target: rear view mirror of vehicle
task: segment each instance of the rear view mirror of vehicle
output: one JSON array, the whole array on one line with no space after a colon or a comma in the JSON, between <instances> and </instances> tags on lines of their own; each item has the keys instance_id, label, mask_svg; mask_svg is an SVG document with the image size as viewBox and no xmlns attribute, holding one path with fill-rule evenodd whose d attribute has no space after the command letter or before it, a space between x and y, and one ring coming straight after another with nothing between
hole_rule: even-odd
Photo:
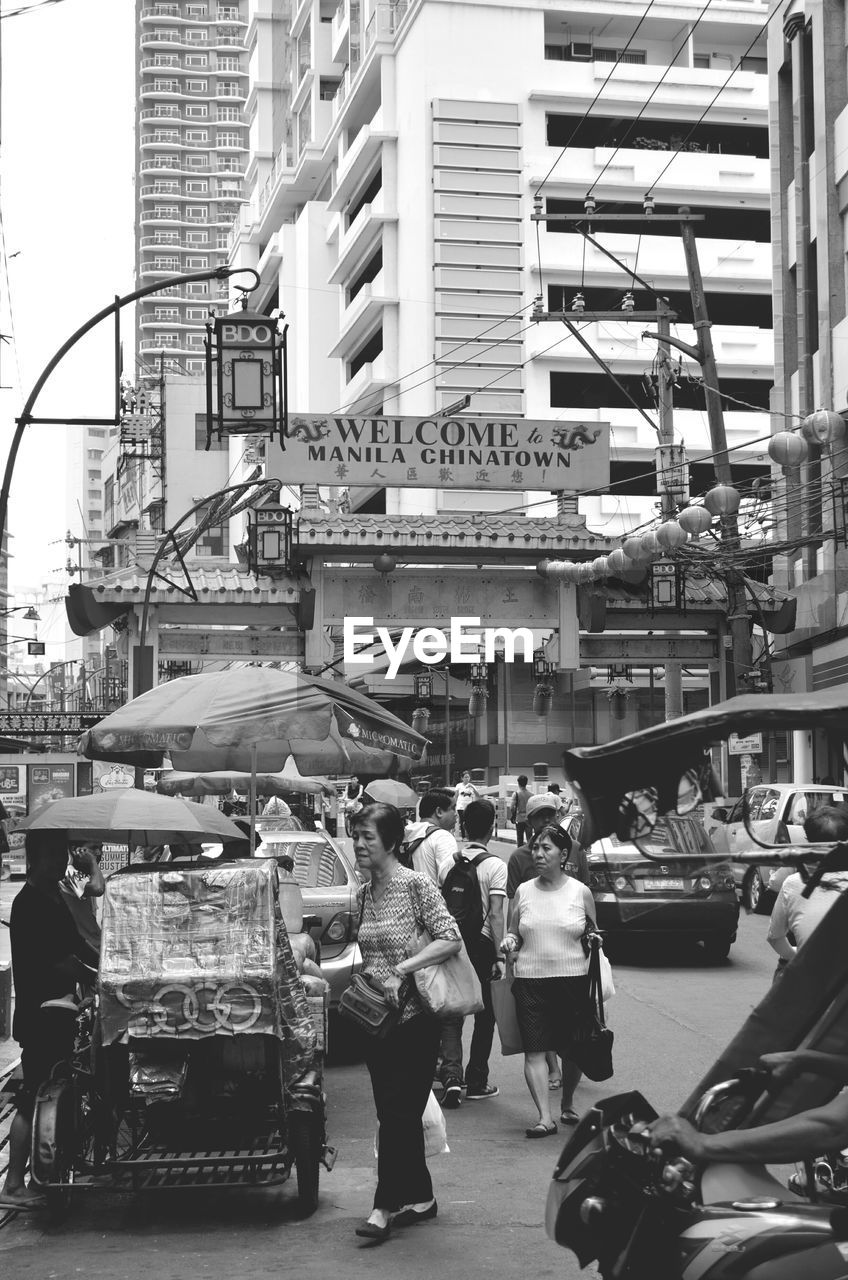
<instances>
[{"instance_id":1,"label":"rear view mirror of vehicle","mask_svg":"<svg viewBox=\"0 0 848 1280\"><path fill-rule=\"evenodd\" d=\"M722 823L726 823L728 819L728 809L723 806L718 806L711 809L710 814L710 819Z\"/></svg>"}]
</instances>

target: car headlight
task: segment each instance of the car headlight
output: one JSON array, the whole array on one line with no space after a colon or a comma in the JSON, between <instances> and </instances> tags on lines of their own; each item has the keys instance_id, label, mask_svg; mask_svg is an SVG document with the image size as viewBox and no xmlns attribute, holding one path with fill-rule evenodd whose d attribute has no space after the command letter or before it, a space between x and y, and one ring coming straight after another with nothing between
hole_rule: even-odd
<instances>
[{"instance_id":1,"label":"car headlight","mask_svg":"<svg viewBox=\"0 0 848 1280\"><path fill-rule=\"evenodd\" d=\"M621 875L615 877L613 884L614 889L619 892L623 891L629 888L629 883L626 877Z\"/></svg>"},{"instance_id":2,"label":"car headlight","mask_svg":"<svg viewBox=\"0 0 848 1280\"><path fill-rule=\"evenodd\" d=\"M697 882L697 887L704 892L709 891L712 887L712 880L707 876L701 876Z\"/></svg>"}]
</instances>

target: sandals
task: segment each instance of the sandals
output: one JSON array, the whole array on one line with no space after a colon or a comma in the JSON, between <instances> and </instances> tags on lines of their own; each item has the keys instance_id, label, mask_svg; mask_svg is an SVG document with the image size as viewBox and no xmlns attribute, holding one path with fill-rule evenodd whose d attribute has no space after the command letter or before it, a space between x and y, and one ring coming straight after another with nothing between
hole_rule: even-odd
<instances>
[{"instance_id":1,"label":"sandals","mask_svg":"<svg viewBox=\"0 0 848 1280\"><path fill-rule=\"evenodd\" d=\"M550 1091L556 1091L562 1086L562 1077L558 1075L556 1076L549 1076L548 1081L548 1086Z\"/></svg>"},{"instance_id":2,"label":"sandals","mask_svg":"<svg viewBox=\"0 0 848 1280\"><path fill-rule=\"evenodd\" d=\"M560 1118L560 1122L564 1125L570 1126L579 1124L580 1118L578 1114L573 1108L565 1108L562 1112Z\"/></svg>"},{"instance_id":3,"label":"sandals","mask_svg":"<svg viewBox=\"0 0 848 1280\"><path fill-rule=\"evenodd\" d=\"M550 1126L547 1126L541 1121L532 1127L525 1130L525 1136L529 1139L540 1139L557 1134L558 1130L556 1123L552 1122Z\"/></svg>"},{"instance_id":4,"label":"sandals","mask_svg":"<svg viewBox=\"0 0 848 1280\"><path fill-rule=\"evenodd\" d=\"M21 1197L0 1194L0 1210L36 1211L47 1207L46 1201L43 1195L31 1193Z\"/></svg>"}]
</instances>

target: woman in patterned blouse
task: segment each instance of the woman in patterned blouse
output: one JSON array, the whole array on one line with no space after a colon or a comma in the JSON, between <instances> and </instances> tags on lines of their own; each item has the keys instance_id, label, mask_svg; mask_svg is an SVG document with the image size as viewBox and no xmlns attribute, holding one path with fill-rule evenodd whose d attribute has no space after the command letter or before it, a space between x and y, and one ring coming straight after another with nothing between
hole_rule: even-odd
<instances>
[{"instance_id":1,"label":"woman in patterned blouse","mask_svg":"<svg viewBox=\"0 0 848 1280\"><path fill-rule=\"evenodd\" d=\"M440 1044L441 1023L424 1009L411 975L414 971L444 961L461 949L460 933L438 889L428 878L400 865L397 855L404 833L403 816L394 806L374 802L360 809L351 824L358 869L370 875L370 882L360 890L361 922L358 938L364 969L382 982L389 1002L402 1010L399 1022L384 1039L370 1039L366 1056L378 1117L378 1181L371 1215L355 1234L378 1242L387 1239L392 1225L406 1225L437 1216L437 1207L425 1159L422 1117L429 1097ZM409 945L418 925L427 929L432 941L414 956L409 956Z\"/></svg>"}]
</instances>

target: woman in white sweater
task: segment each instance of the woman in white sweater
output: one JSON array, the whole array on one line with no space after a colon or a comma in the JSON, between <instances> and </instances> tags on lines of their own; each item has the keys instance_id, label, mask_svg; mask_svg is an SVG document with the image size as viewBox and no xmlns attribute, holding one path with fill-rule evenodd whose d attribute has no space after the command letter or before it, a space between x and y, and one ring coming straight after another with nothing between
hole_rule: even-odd
<instances>
[{"instance_id":1,"label":"woman in white sweater","mask_svg":"<svg viewBox=\"0 0 848 1280\"><path fill-rule=\"evenodd\" d=\"M551 1111L546 1052L553 1049L563 1057L563 1097L561 1123L575 1123L578 1118L572 1107L574 1091L582 1073L568 1057L575 1032L583 1029L591 1015L586 956L582 942L585 933L596 929L595 903L589 889L562 869L568 855L567 834L559 827L547 826L539 832L530 850L538 876L518 886L513 903L509 931L500 949L516 954L513 989L525 1058L525 1079L539 1113L539 1122L525 1131L528 1138L542 1138L558 1132Z\"/></svg>"}]
</instances>

